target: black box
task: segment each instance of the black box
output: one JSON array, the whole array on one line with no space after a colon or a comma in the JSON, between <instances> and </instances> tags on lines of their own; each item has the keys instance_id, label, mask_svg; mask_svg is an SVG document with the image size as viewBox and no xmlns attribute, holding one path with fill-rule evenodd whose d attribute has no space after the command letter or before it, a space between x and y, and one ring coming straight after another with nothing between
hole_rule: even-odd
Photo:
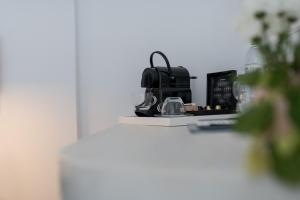
<instances>
[{"instance_id":1,"label":"black box","mask_svg":"<svg viewBox=\"0 0 300 200\"><path fill-rule=\"evenodd\" d=\"M224 110L236 112L236 104L237 102L232 92L233 88L233 83L237 77L237 71L235 70L229 70L231 71L227 71L212 73L207 74L207 105L209 105L214 110L217 105L221 106L221 108L224 112Z\"/></svg>"}]
</instances>

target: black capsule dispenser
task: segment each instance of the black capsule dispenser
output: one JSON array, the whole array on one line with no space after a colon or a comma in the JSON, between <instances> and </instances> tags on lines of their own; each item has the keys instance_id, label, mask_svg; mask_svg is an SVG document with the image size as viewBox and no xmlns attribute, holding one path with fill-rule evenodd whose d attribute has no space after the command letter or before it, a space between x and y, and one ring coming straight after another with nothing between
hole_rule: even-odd
<instances>
[{"instance_id":1,"label":"black capsule dispenser","mask_svg":"<svg viewBox=\"0 0 300 200\"><path fill-rule=\"evenodd\" d=\"M171 67L168 59L161 51L156 51L151 54L150 59L150 68L147 68L143 71L141 83L141 87L145 89L145 98L144 102L136 106L135 112L137 116L148 117L152 117L159 114L164 100L168 97L180 97L184 103L192 103L192 94L190 86L190 79L196 79L196 77L191 77L188 70L181 66L175 67ZM166 67L154 66L153 62L153 58L155 54L159 55L163 58L166 63Z\"/></svg>"}]
</instances>

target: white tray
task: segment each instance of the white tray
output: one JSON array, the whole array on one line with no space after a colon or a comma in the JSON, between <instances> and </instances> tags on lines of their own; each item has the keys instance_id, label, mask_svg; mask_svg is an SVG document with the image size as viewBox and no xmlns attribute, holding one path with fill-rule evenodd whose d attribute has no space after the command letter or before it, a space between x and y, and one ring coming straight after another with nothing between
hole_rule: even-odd
<instances>
[{"instance_id":1,"label":"white tray","mask_svg":"<svg viewBox=\"0 0 300 200\"><path fill-rule=\"evenodd\" d=\"M194 116L174 117L169 118L165 117L147 117L127 116L120 116L118 120L120 124L143 125L154 126L164 126L168 127L181 126L186 126L189 124L195 124L200 120L211 120L230 119L235 118L238 116L235 114L226 114L224 115L214 115L198 116Z\"/></svg>"}]
</instances>

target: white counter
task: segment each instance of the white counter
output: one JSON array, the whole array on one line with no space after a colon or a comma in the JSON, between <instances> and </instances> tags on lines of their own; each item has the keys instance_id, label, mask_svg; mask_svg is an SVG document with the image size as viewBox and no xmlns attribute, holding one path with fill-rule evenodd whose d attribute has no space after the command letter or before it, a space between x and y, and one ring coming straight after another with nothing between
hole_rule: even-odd
<instances>
[{"instance_id":1,"label":"white counter","mask_svg":"<svg viewBox=\"0 0 300 200\"><path fill-rule=\"evenodd\" d=\"M162 127L127 125L120 125L84 139L64 149L61 154L61 167L62 189L64 200L181 200L185 199L192 200L200 199L245 200L262 199L279 200L300 199L300 191L288 188L267 177L259 178L250 178L243 166L248 143L247 139L232 133L212 133L190 134L186 127Z\"/></svg>"}]
</instances>

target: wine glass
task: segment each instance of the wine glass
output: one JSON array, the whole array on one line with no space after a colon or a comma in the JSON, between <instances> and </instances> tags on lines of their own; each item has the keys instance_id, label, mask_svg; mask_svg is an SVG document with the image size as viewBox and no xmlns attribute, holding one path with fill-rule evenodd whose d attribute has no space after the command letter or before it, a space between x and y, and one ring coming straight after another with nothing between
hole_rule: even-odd
<instances>
[{"instance_id":1,"label":"wine glass","mask_svg":"<svg viewBox=\"0 0 300 200\"><path fill-rule=\"evenodd\" d=\"M241 83L238 81L234 81L233 86L233 95L238 102L237 106L237 110L238 112L242 112L246 110L248 108L252 101L254 97L254 93L253 89L246 85ZM263 65L263 60L261 56L257 47L255 46L251 46L247 53L246 58L245 66L245 70L244 72L245 74L250 73L262 67Z\"/></svg>"},{"instance_id":2,"label":"wine glass","mask_svg":"<svg viewBox=\"0 0 300 200\"><path fill-rule=\"evenodd\" d=\"M238 81L234 81L232 91L233 95L237 101L238 102L237 105L237 110L238 112L242 112L244 109L245 102L247 98L246 99L247 94L247 90L246 87L248 87L242 84Z\"/></svg>"}]
</instances>

